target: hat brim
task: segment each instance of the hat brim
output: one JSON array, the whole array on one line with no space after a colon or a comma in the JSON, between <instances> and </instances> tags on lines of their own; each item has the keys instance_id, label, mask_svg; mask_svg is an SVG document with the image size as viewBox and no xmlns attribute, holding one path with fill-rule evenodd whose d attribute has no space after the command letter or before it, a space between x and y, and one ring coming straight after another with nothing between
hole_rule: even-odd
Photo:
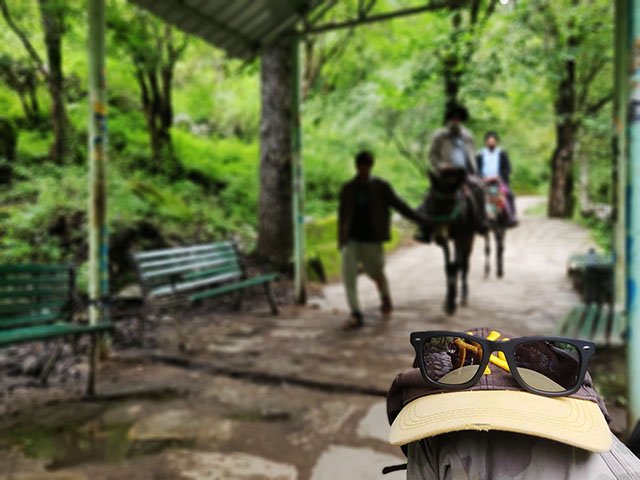
<instances>
[{"instance_id":1,"label":"hat brim","mask_svg":"<svg viewBox=\"0 0 640 480\"><path fill-rule=\"evenodd\" d=\"M524 434L545 438L594 452L602 452L610 450L612 443L612 435L603 414L595 402L568 397L558 397L550 398L525 392L503 390L485 391L460 391L426 395L407 404L393 422L390 433L390 443L400 446L429 437L451 432L467 430L477 430L481 431L498 430Z\"/></svg>"}]
</instances>

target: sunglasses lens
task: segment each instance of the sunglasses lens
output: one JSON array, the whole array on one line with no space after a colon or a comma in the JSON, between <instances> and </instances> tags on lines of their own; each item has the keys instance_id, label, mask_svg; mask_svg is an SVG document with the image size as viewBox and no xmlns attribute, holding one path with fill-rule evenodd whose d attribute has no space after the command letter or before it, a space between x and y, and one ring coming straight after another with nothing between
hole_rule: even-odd
<instances>
[{"instance_id":1,"label":"sunglasses lens","mask_svg":"<svg viewBox=\"0 0 640 480\"><path fill-rule=\"evenodd\" d=\"M468 382L477 374L483 355L483 349L478 343L466 338L451 336L430 337L424 344L422 353L424 362L426 376L432 381L447 385L460 385Z\"/></svg>"},{"instance_id":2,"label":"sunglasses lens","mask_svg":"<svg viewBox=\"0 0 640 480\"><path fill-rule=\"evenodd\" d=\"M535 389L545 392L564 392L572 389L579 382L580 364L580 358L578 348L574 345L568 343L553 341L533 341L520 344L514 349L514 356L519 374L525 383Z\"/></svg>"}]
</instances>

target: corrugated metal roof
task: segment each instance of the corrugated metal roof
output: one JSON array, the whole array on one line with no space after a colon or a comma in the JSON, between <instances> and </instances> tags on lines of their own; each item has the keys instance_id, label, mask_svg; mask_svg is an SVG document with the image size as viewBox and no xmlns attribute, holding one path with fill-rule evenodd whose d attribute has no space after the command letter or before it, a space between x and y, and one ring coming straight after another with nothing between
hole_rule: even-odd
<instances>
[{"instance_id":1,"label":"corrugated metal roof","mask_svg":"<svg viewBox=\"0 0 640 480\"><path fill-rule=\"evenodd\" d=\"M253 56L266 46L270 45L284 32L325 0L131 0L131 1L155 14L167 22L188 33L200 36L208 42L226 51L229 55L246 59Z\"/></svg>"}]
</instances>

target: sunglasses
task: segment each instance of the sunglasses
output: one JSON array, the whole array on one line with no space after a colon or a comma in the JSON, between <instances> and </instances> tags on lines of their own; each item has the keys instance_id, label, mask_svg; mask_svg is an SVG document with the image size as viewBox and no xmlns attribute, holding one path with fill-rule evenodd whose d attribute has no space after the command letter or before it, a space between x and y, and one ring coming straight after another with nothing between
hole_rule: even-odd
<instances>
[{"instance_id":1,"label":"sunglasses","mask_svg":"<svg viewBox=\"0 0 640 480\"><path fill-rule=\"evenodd\" d=\"M595 343L587 341L560 337L535 336L510 339L501 338L501 333L493 331L485 338L478 337L468 333L444 331L411 332L410 340L416 352L416 362L426 382L432 387L449 390L469 388L477 383L484 374L491 373L491 369L498 368L510 373L519 386L526 391L536 394L550 397L567 396L574 393L582 386L590 357L595 351Z\"/></svg>"}]
</instances>

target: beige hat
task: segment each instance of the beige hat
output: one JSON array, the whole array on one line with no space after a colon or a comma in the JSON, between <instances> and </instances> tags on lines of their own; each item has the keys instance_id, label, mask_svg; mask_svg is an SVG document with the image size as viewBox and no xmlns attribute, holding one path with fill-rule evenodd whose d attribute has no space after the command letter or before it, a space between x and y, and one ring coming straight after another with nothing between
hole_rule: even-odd
<instances>
[{"instance_id":1,"label":"beige hat","mask_svg":"<svg viewBox=\"0 0 640 480\"><path fill-rule=\"evenodd\" d=\"M608 415L604 402L594 389L590 376L586 375L584 384L576 393L568 397L547 397L527 392L521 389L509 372L499 368L492 368L490 374L483 375L477 384L465 390L437 390L427 385L418 369L414 368L398 376L393 383L387 397L387 411L391 424L390 443L401 446L425 438L460 430L500 430L542 437L595 452L609 451L612 444L612 434L608 426ZM474 335L486 337L488 329L476 329Z\"/></svg>"}]
</instances>

